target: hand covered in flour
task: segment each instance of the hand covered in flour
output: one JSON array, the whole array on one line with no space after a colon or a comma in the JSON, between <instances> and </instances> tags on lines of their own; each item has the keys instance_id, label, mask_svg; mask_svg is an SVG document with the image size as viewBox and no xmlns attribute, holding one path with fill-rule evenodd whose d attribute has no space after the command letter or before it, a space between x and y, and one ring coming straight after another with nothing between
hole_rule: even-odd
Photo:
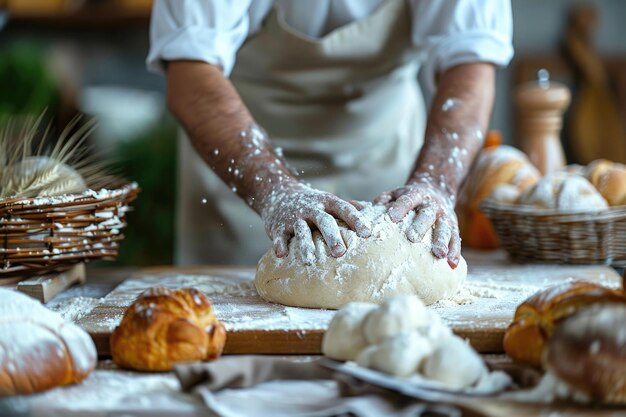
<instances>
[{"instance_id":1,"label":"hand covered in flour","mask_svg":"<svg viewBox=\"0 0 626 417\"><path fill-rule=\"evenodd\" d=\"M406 232L408 239L412 242L420 242L429 230L434 227L432 241L432 253L437 258L447 258L449 264L452 268L456 268L460 260L461 248L461 242L457 218L455 213L453 200L449 194L434 186L429 177L417 177L406 185L392 191L383 193L375 199L373 203L388 205L388 214L393 222L400 222L412 209L417 212L412 224Z\"/></svg>"},{"instance_id":2,"label":"hand covered in flour","mask_svg":"<svg viewBox=\"0 0 626 417\"><path fill-rule=\"evenodd\" d=\"M329 248L332 257L340 257L347 251L346 247L336 220L342 220L360 237L369 237L371 231L369 223L364 217L354 206L330 193L314 189L296 181L291 182L282 183L271 191L265 201L261 216L264 222L266 231L271 240L277 257L286 257L288 253L288 243L292 236L296 236L299 245L298 252L305 264L310 265L315 263L315 249L312 236L311 226L317 227Z\"/></svg>"}]
</instances>

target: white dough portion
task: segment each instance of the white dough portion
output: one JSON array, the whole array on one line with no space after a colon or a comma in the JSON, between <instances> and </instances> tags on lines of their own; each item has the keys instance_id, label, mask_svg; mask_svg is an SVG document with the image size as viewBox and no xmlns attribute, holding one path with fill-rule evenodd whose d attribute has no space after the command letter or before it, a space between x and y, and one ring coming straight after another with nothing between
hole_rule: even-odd
<instances>
[{"instance_id":1,"label":"white dough portion","mask_svg":"<svg viewBox=\"0 0 626 417\"><path fill-rule=\"evenodd\" d=\"M422 372L425 377L438 381L453 389L460 389L470 387L477 383L488 371L480 356L462 339L456 336L453 336L442 341L437 349L424 362Z\"/></svg>"},{"instance_id":2,"label":"white dough portion","mask_svg":"<svg viewBox=\"0 0 626 417\"><path fill-rule=\"evenodd\" d=\"M370 303L350 303L336 313L331 322L328 329L325 333L322 343L322 353L328 357L338 360L354 360L357 356L367 345L362 329L364 319L368 314L377 308L377 305Z\"/></svg>"},{"instance_id":3,"label":"white dough portion","mask_svg":"<svg viewBox=\"0 0 626 417\"><path fill-rule=\"evenodd\" d=\"M340 258L333 258L318 231L313 232L317 261L312 265L304 265L298 252L297 237L292 238L289 244L289 256L278 259L271 248L259 261L255 281L258 293L267 301L298 307L323 308L337 309L352 301L369 302L379 304L391 297L402 294L414 294L427 305L455 294L467 275L467 266L463 258L456 269L452 269L445 259L436 259L431 252L432 232L427 233L422 242L412 243L406 238L406 231L415 217L415 212L411 212L398 224L393 223L387 214L384 206L369 205L361 212L372 222L372 235L366 239L357 237L355 233L342 226L342 234L347 246L347 252Z\"/></svg>"},{"instance_id":4,"label":"white dough portion","mask_svg":"<svg viewBox=\"0 0 626 417\"><path fill-rule=\"evenodd\" d=\"M381 344L369 346L367 349L363 350L356 360L357 364L401 377L407 377L417 372L422 362L427 356L433 352L433 348L431 344L427 339L416 332L410 332L397 334L384 340Z\"/></svg>"},{"instance_id":5,"label":"white dough portion","mask_svg":"<svg viewBox=\"0 0 626 417\"><path fill-rule=\"evenodd\" d=\"M417 330L418 328L427 326L430 315L421 300L416 295L403 295L391 298L386 301L376 310L370 313L365 319L363 329L367 342L371 344L381 343L385 338L404 332Z\"/></svg>"}]
</instances>

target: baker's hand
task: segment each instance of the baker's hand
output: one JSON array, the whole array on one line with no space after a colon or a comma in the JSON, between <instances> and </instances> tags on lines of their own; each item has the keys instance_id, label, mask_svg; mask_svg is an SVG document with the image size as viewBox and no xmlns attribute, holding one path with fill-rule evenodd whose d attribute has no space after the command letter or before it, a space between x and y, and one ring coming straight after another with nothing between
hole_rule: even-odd
<instances>
[{"instance_id":1,"label":"baker's hand","mask_svg":"<svg viewBox=\"0 0 626 417\"><path fill-rule=\"evenodd\" d=\"M450 266L456 268L460 260L461 242L457 219L454 209L454 203L447 193L435 186L430 181L418 182L413 182L389 192L385 192L375 199L374 203L388 205L388 214L393 222L399 222L412 210L416 210L417 213L411 225L406 232L407 237L412 243L421 241L430 228L434 227L432 243L432 252L434 256L441 259L446 257Z\"/></svg>"},{"instance_id":2,"label":"baker's hand","mask_svg":"<svg viewBox=\"0 0 626 417\"><path fill-rule=\"evenodd\" d=\"M346 247L337 223L337 219L344 221L360 237L369 237L371 230L370 224L354 206L330 193L317 190L297 182L287 184L283 183L272 191L261 213L267 234L273 242L273 247L277 257L284 257L288 255L288 243L292 236L297 236L299 244L298 251L304 263L308 265L315 263L315 249L312 237L311 226L315 227L319 230L330 250L332 257L341 257L346 251Z\"/></svg>"}]
</instances>

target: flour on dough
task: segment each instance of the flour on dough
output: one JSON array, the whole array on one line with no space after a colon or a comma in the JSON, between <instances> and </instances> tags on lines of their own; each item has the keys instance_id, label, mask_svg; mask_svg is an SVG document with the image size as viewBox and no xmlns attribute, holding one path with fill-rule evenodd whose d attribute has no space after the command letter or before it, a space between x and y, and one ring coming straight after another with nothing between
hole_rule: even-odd
<instances>
[{"instance_id":1,"label":"flour on dough","mask_svg":"<svg viewBox=\"0 0 626 417\"><path fill-rule=\"evenodd\" d=\"M259 261L255 281L256 288L260 295L268 301L298 307L325 308L336 309L352 301L381 303L386 299L399 294L412 294L418 296L426 305L454 295L467 275L467 266L463 258L455 270L449 266L446 259L436 259L431 252L431 231L426 235L422 242L413 243L408 240L405 233L415 217L415 212L411 212L398 224L393 223L386 213L386 207L368 204L362 212L372 222L372 234L368 239L360 238L349 229L342 227L342 234L347 246L345 256L333 259L319 231L313 231L317 262L309 266L304 264L298 251L298 243L295 237L289 243L289 255L285 258L277 258L271 248Z\"/></svg>"},{"instance_id":2,"label":"flour on dough","mask_svg":"<svg viewBox=\"0 0 626 417\"><path fill-rule=\"evenodd\" d=\"M405 377L409 376L417 372L423 360L434 351L432 345L427 339L416 332L404 332L388 338L379 344L370 346L361 352L356 359L357 364L391 374L396 376Z\"/></svg>"}]
</instances>

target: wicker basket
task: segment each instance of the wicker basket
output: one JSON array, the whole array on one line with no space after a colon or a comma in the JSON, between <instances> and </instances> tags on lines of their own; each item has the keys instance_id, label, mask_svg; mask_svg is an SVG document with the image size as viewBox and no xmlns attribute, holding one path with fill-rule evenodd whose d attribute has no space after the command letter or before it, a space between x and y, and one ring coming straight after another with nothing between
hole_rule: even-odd
<instances>
[{"instance_id":1,"label":"wicker basket","mask_svg":"<svg viewBox=\"0 0 626 417\"><path fill-rule=\"evenodd\" d=\"M598 211L581 213L548 210L527 206L504 204L487 201L481 205L481 209L491 221L503 247L514 260L522 262L540 262L578 264L604 264L618 266L626 266L626 206L614 207Z\"/></svg>"},{"instance_id":2,"label":"wicker basket","mask_svg":"<svg viewBox=\"0 0 626 417\"><path fill-rule=\"evenodd\" d=\"M124 218L129 208L129 203L135 199L139 191L137 183L125 183L113 188L87 192L80 194L49 197L0 199L0 278L28 277L68 269L76 263L96 259L111 259L117 256L119 244L124 237L119 231L126 226Z\"/></svg>"}]
</instances>

